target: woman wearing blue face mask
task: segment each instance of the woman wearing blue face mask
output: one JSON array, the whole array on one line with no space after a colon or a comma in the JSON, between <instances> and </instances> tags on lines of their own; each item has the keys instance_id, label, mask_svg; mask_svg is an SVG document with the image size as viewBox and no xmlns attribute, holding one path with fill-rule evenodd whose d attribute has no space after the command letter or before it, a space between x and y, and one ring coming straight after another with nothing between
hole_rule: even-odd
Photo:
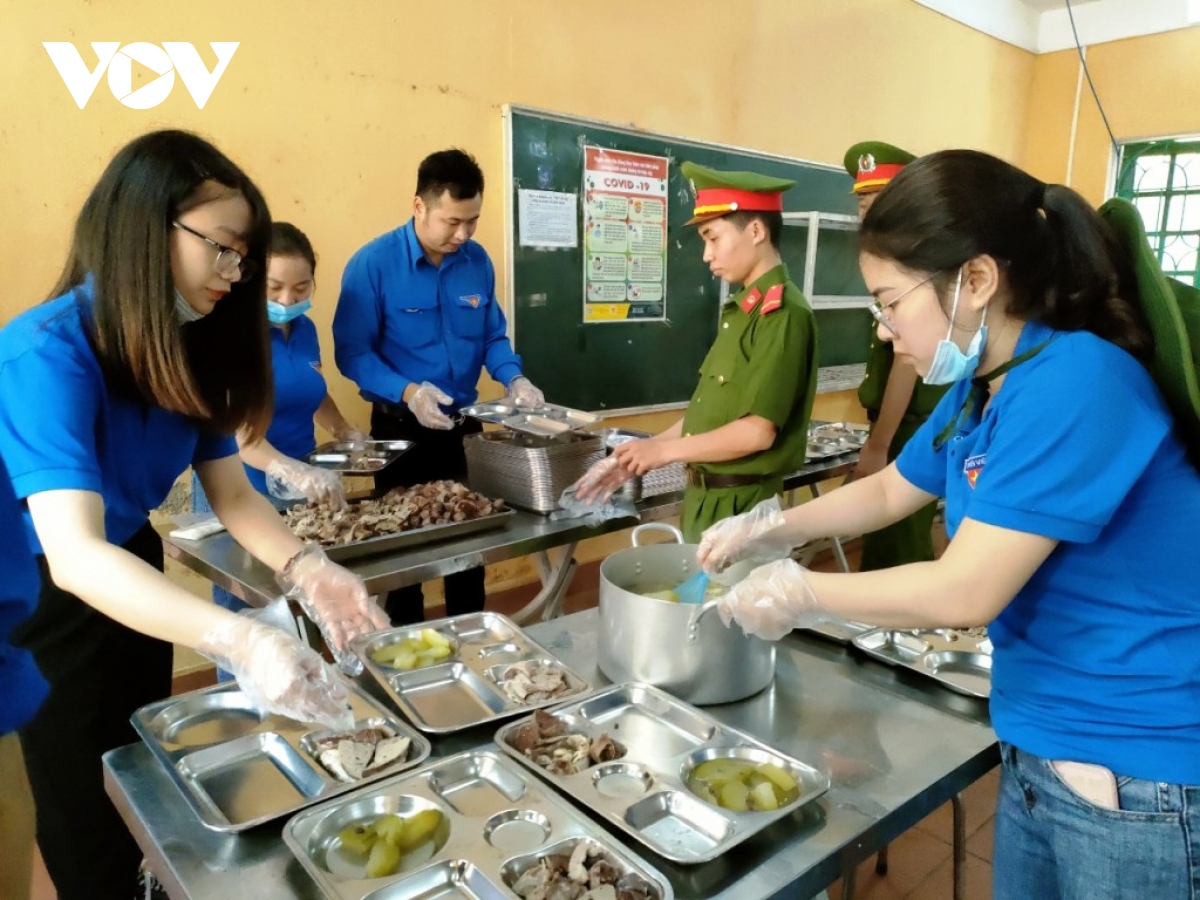
<instances>
[{"instance_id":1,"label":"woman wearing blue face mask","mask_svg":"<svg viewBox=\"0 0 1200 900\"><path fill-rule=\"evenodd\" d=\"M253 440L244 433L238 435L239 451L252 486L282 507L304 499L341 506L345 499L339 475L299 461L315 448L314 422L341 441L362 442L367 436L347 421L328 392L321 370L321 360L316 327L306 314L311 308L315 282L316 255L307 236L292 223L276 222L272 224L266 274L266 290L275 401L273 415L264 438ZM236 610L246 607L242 600L214 585L213 599L224 608ZM193 480L193 510L208 511L207 501L198 481Z\"/></svg>"},{"instance_id":2,"label":"woman wearing blue face mask","mask_svg":"<svg viewBox=\"0 0 1200 900\"><path fill-rule=\"evenodd\" d=\"M784 514L753 513L720 523L704 535L698 555L709 570L746 557L774 558L727 594L721 614L766 639L835 616L892 627L987 626L994 648L990 713L1003 752L993 867L997 900L1198 896L1196 835L1200 833L1200 559L1193 542L1200 511L1200 434L1192 355L1178 298L1200 306L1196 290L1166 282L1136 222L1136 210L1104 219L1068 187L1044 184L994 157L971 151L945 151L916 160L893 180L863 220L860 267L875 300L880 334L929 381L953 386L892 466ZM869 531L907 515L936 497L945 497L949 545L941 559L862 574L815 573L779 556L810 538Z\"/></svg>"}]
</instances>

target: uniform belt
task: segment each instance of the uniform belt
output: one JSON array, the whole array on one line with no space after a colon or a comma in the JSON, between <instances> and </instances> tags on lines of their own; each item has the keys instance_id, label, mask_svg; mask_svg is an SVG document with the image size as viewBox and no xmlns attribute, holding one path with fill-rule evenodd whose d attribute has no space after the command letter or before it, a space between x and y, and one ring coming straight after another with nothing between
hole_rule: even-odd
<instances>
[{"instance_id":1,"label":"uniform belt","mask_svg":"<svg viewBox=\"0 0 1200 900\"><path fill-rule=\"evenodd\" d=\"M769 476L710 473L689 464L685 469L687 485L705 489L714 488L737 487L758 485L768 480Z\"/></svg>"}]
</instances>

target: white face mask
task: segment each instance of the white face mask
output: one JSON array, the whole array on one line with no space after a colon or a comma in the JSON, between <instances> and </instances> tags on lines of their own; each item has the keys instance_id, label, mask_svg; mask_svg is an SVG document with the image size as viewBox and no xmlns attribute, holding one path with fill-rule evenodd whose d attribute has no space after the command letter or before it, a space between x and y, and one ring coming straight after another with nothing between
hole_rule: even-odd
<instances>
[{"instance_id":1,"label":"white face mask","mask_svg":"<svg viewBox=\"0 0 1200 900\"><path fill-rule=\"evenodd\" d=\"M206 315L196 311L187 301L179 290L175 289L174 293L175 303L175 311L177 319L183 324L194 322L204 318Z\"/></svg>"},{"instance_id":2,"label":"white face mask","mask_svg":"<svg viewBox=\"0 0 1200 900\"><path fill-rule=\"evenodd\" d=\"M978 367L979 362L987 337L986 317L987 307L985 306L979 329L972 338L965 353L951 340L956 312L961 290L962 272L960 267L956 281L954 297L947 336L938 343L933 360L928 371L921 379L928 385L946 385L973 376Z\"/></svg>"}]
</instances>

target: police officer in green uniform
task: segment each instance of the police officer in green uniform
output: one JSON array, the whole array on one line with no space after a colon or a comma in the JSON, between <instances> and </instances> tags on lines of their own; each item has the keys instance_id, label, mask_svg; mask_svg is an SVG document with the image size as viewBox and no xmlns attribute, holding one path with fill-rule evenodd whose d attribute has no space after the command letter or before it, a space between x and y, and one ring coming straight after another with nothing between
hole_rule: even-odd
<instances>
[{"instance_id":1,"label":"police officer in green uniform","mask_svg":"<svg viewBox=\"0 0 1200 900\"><path fill-rule=\"evenodd\" d=\"M686 541L695 543L706 528L722 518L741 513L781 491L783 477L804 465L808 423L817 381L817 340L814 314L798 287L791 281L777 249L782 228L782 193L795 183L750 172L721 172L686 162L680 167L695 189L696 201L692 220L704 242L704 259L715 276L743 287L722 309L717 336L701 367L699 382L682 419L658 436L620 445L609 458L593 466L576 487L576 497L586 501L607 497L628 478L676 462L686 462L688 479L681 524Z\"/></svg>"},{"instance_id":2,"label":"police officer in green uniform","mask_svg":"<svg viewBox=\"0 0 1200 900\"><path fill-rule=\"evenodd\" d=\"M861 451L854 477L865 477L881 470L892 461L934 408L946 390L946 386L931 386L920 380L912 366L895 360L891 343L879 339L873 318L870 322L869 352L866 375L857 395L871 422L871 432ZM915 514L890 526L864 536L860 569L864 571L881 569L934 558L931 531L936 505L931 504ZM844 162L847 171L855 180L853 190L858 199L859 217L864 216L878 194L903 167L914 159L913 154L883 142L869 141L856 144L847 151Z\"/></svg>"}]
</instances>

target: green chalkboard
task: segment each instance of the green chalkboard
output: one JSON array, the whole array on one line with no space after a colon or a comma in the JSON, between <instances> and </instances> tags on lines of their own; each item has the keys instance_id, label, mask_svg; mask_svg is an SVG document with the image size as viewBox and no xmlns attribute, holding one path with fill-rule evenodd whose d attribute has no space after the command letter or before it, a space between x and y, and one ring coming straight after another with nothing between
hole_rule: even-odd
<instances>
[{"instance_id":1,"label":"green chalkboard","mask_svg":"<svg viewBox=\"0 0 1200 900\"><path fill-rule=\"evenodd\" d=\"M850 177L839 168L638 131L542 111L511 107L505 110L509 222L509 283L515 348L523 359L525 373L557 403L588 410L626 409L687 401L695 386L699 367L717 331L720 285L703 262L701 241L694 229L683 225L690 218L694 198L678 164L688 160L719 169L748 169L797 181L796 187L784 194L785 212L814 211L854 214ZM584 248L522 247L517 192L526 189L581 194L585 145L667 157L670 161L667 202L666 321L587 323L583 321ZM854 232L820 230L813 295L865 295L858 271ZM866 359L870 315L863 309L817 310L822 367L862 362ZM807 226L786 226L780 250L795 282L803 285ZM577 233L582 237L582 207L579 203Z\"/></svg>"}]
</instances>

